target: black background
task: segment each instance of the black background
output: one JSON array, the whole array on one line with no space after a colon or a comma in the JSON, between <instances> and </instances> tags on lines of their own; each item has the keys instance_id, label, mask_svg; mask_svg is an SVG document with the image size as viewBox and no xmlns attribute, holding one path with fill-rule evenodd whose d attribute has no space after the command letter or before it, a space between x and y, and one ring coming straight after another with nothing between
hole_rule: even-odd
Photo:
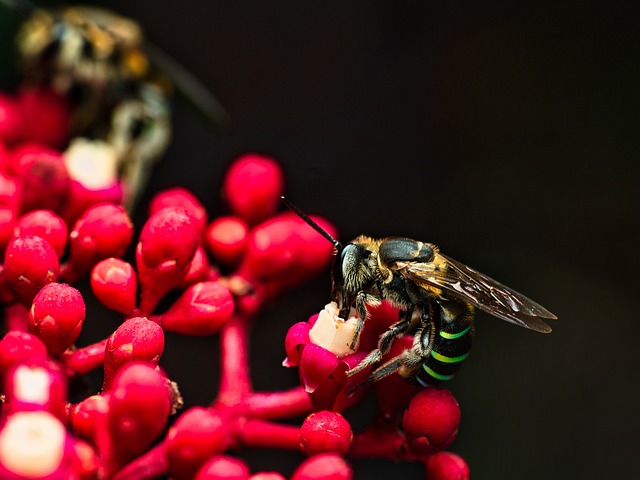
<instances>
[{"instance_id":1,"label":"black background","mask_svg":"<svg viewBox=\"0 0 640 480\"><path fill-rule=\"evenodd\" d=\"M371 236L402 235L439 244L444 252L534 298L559 316L550 336L523 330L479 313L473 354L450 387L459 400L463 416L459 436L450 449L464 456L477 479L566 479L635 478L639 473L637 369L639 216L637 133L639 75L637 17L620 2L547 1L528 2L414 1L328 2L192 1L137 1L100 2L141 22L149 39L183 64L214 92L233 118L223 135L215 135L182 106L176 105L174 141L152 178L148 195L171 185L189 186L207 206L212 217L225 211L218 193L223 172L234 157L246 151L261 151L279 159L286 173L286 194L306 211L323 215L335 223L344 242L363 232ZM320 309L328 299L329 274L277 302L258 318L252 349L255 388L269 390L295 385L296 374L281 367L284 333L291 324ZM214 397L217 378L217 339L168 336L163 366L181 385L188 405L206 404ZM356 478L423 478L422 467L379 461L355 462ZM300 456L269 451L249 454L254 469L277 469L289 475ZM112 332L116 320L91 319L90 305L83 339ZM365 423L368 412L353 419L356 425Z\"/></svg>"}]
</instances>

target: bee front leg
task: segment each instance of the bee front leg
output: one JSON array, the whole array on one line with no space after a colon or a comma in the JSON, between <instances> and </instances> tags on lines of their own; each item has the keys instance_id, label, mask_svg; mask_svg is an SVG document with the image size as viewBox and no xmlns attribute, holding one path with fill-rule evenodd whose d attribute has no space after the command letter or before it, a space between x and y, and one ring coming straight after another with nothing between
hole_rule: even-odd
<instances>
[{"instance_id":1,"label":"bee front leg","mask_svg":"<svg viewBox=\"0 0 640 480\"><path fill-rule=\"evenodd\" d=\"M378 305L381 301L380 297L377 295L363 291L359 291L356 297L355 305L357 316L357 321L352 341L349 345L350 349L355 351L362 330L367 316L367 305Z\"/></svg>"}]
</instances>

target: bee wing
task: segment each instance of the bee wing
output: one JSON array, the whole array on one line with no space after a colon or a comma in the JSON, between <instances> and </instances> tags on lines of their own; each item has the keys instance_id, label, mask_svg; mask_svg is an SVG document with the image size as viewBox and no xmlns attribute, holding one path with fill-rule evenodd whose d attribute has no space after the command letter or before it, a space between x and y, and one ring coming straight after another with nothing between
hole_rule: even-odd
<instances>
[{"instance_id":1,"label":"bee wing","mask_svg":"<svg viewBox=\"0 0 640 480\"><path fill-rule=\"evenodd\" d=\"M152 62L159 70L171 80L177 92L186 102L191 107L213 126L218 129L223 129L227 127L230 122L229 114L218 100L204 84L182 65L158 47L147 41L144 45L144 50Z\"/></svg>"},{"instance_id":2,"label":"bee wing","mask_svg":"<svg viewBox=\"0 0 640 480\"><path fill-rule=\"evenodd\" d=\"M444 290L453 297L467 302L486 312L503 320L546 334L552 330L542 319L556 319L557 317L543 307L527 297L507 287L485 275L459 262L439 253L446 261L448 268L438 270L433 263L409 262L398 262L399 272L419 285L426 284Z\"/></svg>"}]
</instances>

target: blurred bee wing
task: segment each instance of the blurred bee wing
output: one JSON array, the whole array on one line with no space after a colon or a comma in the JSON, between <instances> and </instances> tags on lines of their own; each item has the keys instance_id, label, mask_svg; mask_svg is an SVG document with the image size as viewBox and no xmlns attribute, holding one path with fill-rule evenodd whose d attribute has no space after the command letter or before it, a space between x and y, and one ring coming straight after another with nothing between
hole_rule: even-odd
<instances>
[{"instance_id":1,"label":"blurred bee wing","mask_svg":"<svg viewBox=\"0 0 640 480\"><path fill-rule=\"evenodd\" d=\"M224 129L230 122L230 117L227 111L206 86L184 67L159 48L149 42L145 42L144 50L153 65L171 80L178 94L193 108L217 129Z\"/></svg>"},{"instance_id":2,"label":"blurred bee wing","mask_svg":"<svg viewBox=\"0 0 640 480\"><path fill-rule=\"evenodd\" d=\"M424 284L443 289L451 296L467 302L490 314L508 322L546 334L552 330L542 319L556 319L557 317L543 307L527 297L505 286L485 275L459 262L439 253L445 259L448 266L447 270L435 269L434 264L414 262L398 262L399 272L419 285Z\"/></svg>"}]
</instances>

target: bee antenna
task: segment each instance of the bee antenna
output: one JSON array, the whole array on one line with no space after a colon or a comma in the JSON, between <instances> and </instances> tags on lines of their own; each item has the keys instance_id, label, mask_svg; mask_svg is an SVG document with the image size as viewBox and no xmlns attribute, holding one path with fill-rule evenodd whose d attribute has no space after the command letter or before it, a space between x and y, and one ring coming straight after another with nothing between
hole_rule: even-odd
<instances>
[{"instance_id":1,"label":"bee antenna","mask_svg":"<svg viewBox=\"0 0 640 480\"><path fill-rule=\"evenodd\" d=\"M283 196L281 196L281 201L291 210L315 230L334 245L338 252L342 251L344 247L342 245L339 241L334 238L327 232L323 229L305 213L293 203Z\"/></svg>"}]
</instances>

